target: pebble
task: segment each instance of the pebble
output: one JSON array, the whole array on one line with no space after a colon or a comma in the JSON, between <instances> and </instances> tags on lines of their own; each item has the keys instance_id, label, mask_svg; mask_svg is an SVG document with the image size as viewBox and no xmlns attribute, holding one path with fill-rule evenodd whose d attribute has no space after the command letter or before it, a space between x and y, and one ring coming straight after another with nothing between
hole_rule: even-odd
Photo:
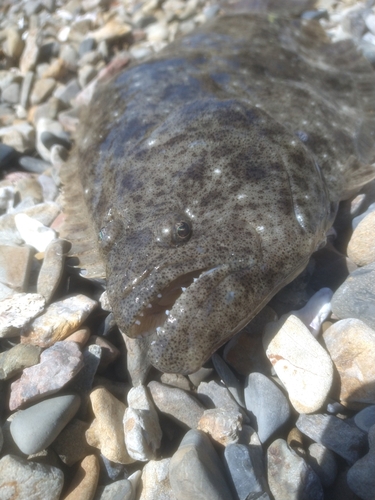
<instances>
[{"instance_id":1,"label":"pebble","mask_svg":"<svg viewBox=\"0 0 375 500\"><path fill-rule=\"evenodd\" d=\"M110 342L106 339L100 336L96 335L91 335L89 342L90 345L95 344L100 347L101 353L100 362L98 368L98 373L104 373L107 368L119 358L120 354L120 350L116 347Z\"/></svg>"},{"instance_id":2,"label":"pebble","mask_svg":"<svg viewBox=\"0 0 375 500\"><path fill-rule=\"evenodd\" d=\"M30 101L32 105L36 105L46 101L52 94L55 88L56 84L56 80L53 78L41 78L35 82L30 95Z\"/></svg>"},{"instance_id":3,"label":"pebble","mask_svg":"<svg viewBox=\"0 0 375 500\"><path fill-rule=\"evenodd\" d=\"M52 345L56 342L64 339L79 328L85 320L97 305L97 302L81 294L78 294L53 303L46 309L45 313L37 318L30 324L23 329L21 340L22 343L28 343L44 347L48 347Z\"/></svg>"},{"instance_id":4,"label":"pebble","mask_svg":"<svg viewBox=\"0 0 375 500\"><path fill-rule=\"evenodd\" d=\"M245 405L243 397L243 390L242 385L232 371L228 366L218 354L214 353L211 358L216 371L221 379L228 389L237 403L244 408Z\"/></svg>"},{"instance_id":5,"label":"pebble","mask_svg":"<svg viewBox=\"0 0 375 500\"><path fill-rule=\"evenodd\" d=\"M144 466L141 477L142 489L140 495L139 500L178 500L174 493L172 491L169 478L170 458L166 458L158 461L151 460Z\"/></svg>"},{"instance_id":6,"label":"pebble","mask_svg":"<svg viewBox=\"0 0 375 500\"><path fill-rule=\"evenodd\" d=\"M6 455L0 461L0 498L5 500L12 499L18 500L27 499L59 500L64 482L64 475L58 468L30 461L20 457L12 455Z\"/></svg>"},{"instance_id":7,"label":"pebble","mask_svg":"<svg viewBox=\"0 0 375 500\"><path fill-rule=\"evenodd\" d=\"M366 445L366 434L354 426L350 425L340 418L330 415L317 414L313 415L305 415L301 414L298 418L296 425L299 430L314 441L325 446L330 450L336 453L345 459L349 464L353 464L363 455Z\"/></svg>"},{"instance_id":8,"label":"pebble","mask_svg":"<svg viewBox=\"0 0 375 500\"><path fill-rule=\"evenodd\" d=\"M70 148L70 138L58 121L48 118L40 118L37 123L36 130L36 148L41 157L47 162L51 162L51 152L52 146L56 144L61 145L68 149Z\"/></svg>"},{"instance_id":9,"label":"pebble","mask_svg":"<svg viewBox=\"0 0 375 500\"><path fill-rule=\"evenodd\" d=\"M60 212L60 208L56 203L52 202L48 202L44 203L40 203L33 206L25 210L25 214L34 219L35 219L44 225L49 226L54 220Z\"/></svg>"},{"instance_id":10,"label":"pebble","mask_svg":"<svg viewBox=\"0 0 375 500\"><path fill-rule=\"evenodd\" d=\"M375 358L375 331L359 319L344 319L335 323L325 331L323 336L326 347L331 357L339 376L340 381L339 386L339 394L340 402L349 408L358 409L363 408L363 403L372 404L375 399L375 363L373 362Z\"/></svg>"},{"instance_id":11,"label":"pebble","mask_svg":"<svg viewBox=\"0 0 375 500\"><path fill-rule=\"evenodd\" d=\"M14 148L17 152L22 153L28 152L34 150L35 138L35 132L34 127L26 122L20 122L11 126L5 127L0 128L0 138L3 143Z\"/></svg>"},{"instance_id":12,"label":"pebble","mask_svg":"<svg viewBox=\"0 0 375 500\"><path fill-rule=\"evenodd\" d=\"M10 245L0 245L0 282L18 292L26 292L31 268L32 260L35 252L32 248L27 246L21 247Z\"/></svg>"},{"instance_id":13,"label":"pebble","mask_svg":"<svg viewBox=\"0 0 375 500\"><path fill-rule=\"evenodd\" d=\"M331 304L332 310L338 319L353 318L360 319L370 327L375 330L374 298L375 294L375 262L362 267L352 272L341 286L336 291L333 296Z\"/></svg>"},{"instance_id":14,"label":"pebble","mask_svg":"<svg viewBox=\"0 0 375 500\"><path fill-rule=\"evenodd\" d=\"M252 416L252 425L257 431L259 438L262 443L266 441L288 422L291 416L291 410L287 399L275 383L263 374L254 372L247 377L245 384L245 399L246 407Z\"/></svg>"},{"instance_id":15,"label":"pebble","mask_svg":"<svg viewBox=\"0 0 375 500\"><path fill-rule=\"evenodd\" d=\"M27 109L28 105L29 105L30 95L35 75L33 71L27 71L22 81L20 97L19 101L21 106L25 109Z\"/></svg>"},{"instance_id":16,"label":"pebble","mask_svg":"<svg viewBox=\"0 0 375 500\"><path fill-rule=\"evenodd\" d=\"M372 405L365 408L359 412L354 416L354 421L357 426L358 427L365 432L369 432L371 426L375 425L375 405Z\"/></svg>"},{"instance_id":17,"label":"pebble","mask_svg":"<svg viewBox=\"0 0 375 500\"><path fill-rule=\"evenodd\" d=\"M154 402L159 410L170 417L179 424L186 428L186 427L196 429L205 409L192 395L178 388L173 388L155 381L151 381L148 385Z\"/></svg>"},{"instance_id":18,"label":"pebble","mask_svg":"<svg viewBox=\"0 0 375 500\"><path fill-rule=\"evenodd\" d=\"M30 345L18 344L7 351L0 353L0 380L6 380L18 375L26 368L30 367L39 363L41 351L40 347Z\"/></svg>"},{"instance_id":19,"label":"pebble","mask_svg":"<svg viewBox=\"0 0 375 500\"><path fill-rule=\"evenodd\" d=\"M373 500L375 489L375 477L374 473L375 467L375 424L370 429L368 434L369 448L369 452L355 463L349 470L347 476L347 481L351 490L363 500Z\"/></svg>"},{"instance_id":20,"label":"pebble","mask_svg":"<svg viewBox=\"0 0 375 500\"><path fill-rule=\"evenodd\" d=\"M21 167L30 172L37 173L41 173L43 172L51 166L51 164L40 159L29 156L21 156L23 157L19 158L18 163Z\"/></svg>"},{"instance_id":21,"label":"pebble","mask_svg":"<svg viewBox=\"0 0 375 500\"><path fill-rule=\"evenodd\" d=\"M167 373L163 373L160 378L160 381L164 384L179 388L186 391L190 391L192 389L192 385L188 377L185 376L181 374Z\"/></svg>"},{"instance_id":22,"label":"pebble","mask_svg":"<svg viewBox=\"0 0 375 500\"><path fill-rule=\"evenodd\" d=\"M120 464L128 464L134 462L126 450L123 426L123 419L126 407L108 391L104 388L98 387L91 392L90 397L93 412L95 417L86 433L87 442L92 446L99 449L107 459Z\"/></svg>"},{"instance_id":23,"label":"pebble","mask_svg":"<svg viewBox=\"0 0 375 500\"><path fill-rule=\"evenodd\" d=\"M83 327L70 335L64 340L69 341L73 341L80 345L81 349L85 346L87 342L90 337L91 333L90 329L87 327Z\"/></svg>"},{"instance_id":24,"label":"pebble","mask_svg":"<svg viewBox=\"0 0 375 500\"><path fill-rule=\"evenodd\" d=\"M317 341L299 318L292 314L276 323L270 323L266 328L263 340L267 356L271 362L278 376L287 389L290 402L299 413L311 413L320 409L327 398L333 382L333 364L327 352Z\"/></svg>"},{"instance_id":25,"label":"pebble","mask_svg":"<svg viewBox=\"0 0 375 500\"><path fill-rule=\"evenodd\" d=\"M226 386L213 380L209 382L201 382L198 387L197 394L198 399L201 401L206 408L225 408L231 410L235 412L240 412L244 417L246 414L234 399L229 391Z\"/></svg>"},{"instance_id":26,"label":"pebble","mask_svg":"<svg viewBox=\"0 0 375 500\"><path fill-rule=\"evenodd\" d=\"M148 461L156 458L156 453L161 444L162 435L162 431L160 427L158 415L146 388L140 385L131 389L128 394L127 398L128 402L128 408L126 408L123 421L124 426L125 444L130 457L137 461Z\"/></svg>"},{"instance_id":27,"label":"pebble","mask_svg":"<svg viewBox=\"0 0 375 500\"><path fill-rule=\"evenodd\" d=\"M4 89L1 96L3 101L12 104L16 104L19 102L20 96L20 92L21 88L19 83L14 82Z\"/></svg>"},{"instance_id":28,"label":"pebble","mask_svg":"<svg viewBox=\"0 0 375 500\"><path fill-rule=\"evenodd\" d=\"M32 454L37 453L50 445L56 438L62 430L75 415L80 405L80 398L76 395L65 395L51 398L36 404L24 410L17 412L10 425L10 431L14 441L22 452L26 454Z\"/></svg>"},{"instance_id":29,"label":"pebble","mask_svg":"<svg viewBox=\"0 0 375 500\"><path fill-rule=\"evenodd\" d=\"M6 29L6 41L4 45L4 51L7 57L14 60L13 62L17 61L21 55L24 47L24 43L18 29L11 26Z\"/></svg>"},{"instance_id":30,"label":"pebble","mask_svg":"<svg viewBox=\"0 0 375 500\"><path fill-rule=\"evenodd\" d=\"M337 459L334 453L323 445L317 443L313 443L309 446L308 451L307 462L315 472L319 478L321 482L323 487L328 487L332 485L336 478L338 469Z\"/></svg>"},{"instance_id":31,"label":"pebble","mask_svg":"<svg viewBox=\"0 0 375 500\"><path fill-rule=\"evenodd\" d=\"M74 417L59 434L52 444L52 447L59 457L61 461L70 467L76 463L82 460L94 450L87 442L85 434L90 424Z\"/></svg>"},{"instance_id":32,"label":"pebble","mask_svg":"<svg viewBox=\"0 0 375 500\"><path fill-rule=\"evenodd\" d=\"M204 412L198 423L197 429L207 433L213 438L213 440L224 446L238 442L240 432L242 429L242 416L240 412L232 409L224 408L207 409Z\"/></svg>"},{"instance_id":33,"label":"pebble","mask_svg":"<svg viewBox=\"0 0 375 500\"><path fill-rule=\"evenodd\" d=\"M51 347L43 351L40 357L40 363L24 369L20 378L11 384L11 390L9 402L9 409L15 410L25 403L30 403L57 392L69 382L73 379L76 374L82 369L83 365L82 354L77 344L70 342L57 342Z\"/></svg>"},{"instance_id":34,"label":"pebble","mask_svg":"<svg viewBox=\"0 0 375 500\"><path fill-rule=\"evenodd\" d=\"M8 145L1 143L0 144L0 167L1 169L5 167L15 158L16 152L14 148Z\"/></svg>"},{"instance_id":35,"label":"pebble","mask_svg":"<svg viewBox=\"0 0 375 500\"><path fill-rule=\"evenodd\" d=\"M44 310L45 304L45 299L41 295L32 293L17 293L0 301L0 337L12 337L19 336L23 327Z\"/></svg>"},{"instance_id":36,"label":"pebble","mask_svg":"<svg viewBox=\"0 0 375 500\"><path fill-rule=\"evenodd\" d=\"M315 337L319 335L323 322L327 319L331 312L331 308L330 304L333 294L332 290L328 288L322 288L312 296L304 307L297 311L293 311L294 316L300 319Z\"/></svg>"},{"instance_id":37,"label":"pebble","mask_svg":"<svg viewBox=\"0 0 375 500\"><path fill-rule=\"evenodd\" d=\"M374 243L375 225L375 210L374 210L366 216L358 225L354 231L347 247L348 257L359 266L364 266L375 262L375 247Z\"/></svg>"},{"instance_id":38,"label":"pebble","mask_svg":"<svg viewBox=\"0 0 375 500\"><path fill-rule=\"evenodd\" d=\"M303 498L305 500L324 500L324 493L321 483L318 477L311 467L300 457L292 450L288 446L285 440L281 439L277 439L269 447L267 451L268 471L268 483L275 500L298 500Z\"/></svg>"},{"instance_id":39,"label":"pebble","mask_svg":"<svg viewBox=\"0 0 375 500\"><path fill-rule=\"evenodd\" d=\"M97 489L93 500L135 500L135 489L132 484L132 482L127 479L123 479L115 482L106 486L99 486ZM156 496L156 498L163 500L163 497Z\"/></svg>"},{"instance_id":40,"label":"pebble","mask_svg":"<svg viewBox=\"0 0 375 500\"><path fill-rule=\"evenodd\" d=\"M18 231L25 243L32 246L39 252L44 252L49 244L56 238L56 234L54 230L45 226L40 222L34 219L23 213L18 213L20 214L16 214L14 219Z\"/></svg>"},{"instance_id":41,"label":"pebble","mask_svg":"<svg viewBox=\"0 0 375 500\"><path fill-rule=\"evenodd\" d=\"M63 500L92 500L95 494L99 478L99 459L93 454L85 457L80 464L67 492Z\"/></svg>"},{"instance_id":42,"label":"pebble","mask_svg":"<svg viewBox=\"0 0 375 500\"><path fill-rule=\"evenodd\" d=\"M185 435L178 449L171 458L169 468L169 478L172 490L177 500L196 500L197 498L215 500L232 500L233 498L225 478L225 472L223 464L206 434L197 430L190 430Z\"/></svg>"},{"instance_id":43,"label":"pebble","mask_svg":"<svg viewBox=\"0 0 375 500\"><path fill-rule=\"evenodd\" d=\"M50 302L59 284L63 274L65 257L70 247L70 243L67 240L57 239L50 242L46 248L44 254L43 263L38 276L37 287L37 292L45 298L47 304Z\"/></svg>"},{"instance_id":44,"label":"pebble","mask_svg":"<svg viewBox=\"0 0 375 500\"><path fill-rule=\"evenodd\" d=\"M97 30L91 31L89 36L95 40L98 45L101 41L111 42L123 38L131 33L131 26L115 18L112 18L103 26Z\"/></svg>"},{"instance_id":45,"label":"pebble","mask_svg":"<svg viewBox=\"0 0 375 500\"><path fill-rule=\"evenodd\" d=\"M225 447L224 454L226 465L231 477L233 487L236 492L238 500L246 500L249 498L257 498L267 489L267 482L265 478L265 472L263 468L263 463L259 459L258 454L253 452L252 447L241 444L230 444Z\"/></svg>"}]
</instances>

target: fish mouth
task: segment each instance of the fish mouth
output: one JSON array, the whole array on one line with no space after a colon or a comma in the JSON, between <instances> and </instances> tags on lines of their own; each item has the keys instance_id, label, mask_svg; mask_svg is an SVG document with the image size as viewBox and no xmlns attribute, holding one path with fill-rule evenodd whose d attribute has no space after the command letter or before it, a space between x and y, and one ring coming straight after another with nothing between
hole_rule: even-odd
<instances>
[{"instance_id":1,"label":"fish mouth","mask_svg":"<svg viewBox=\"0 0 375 500\"><path fill-rule=\"evenodd\" d=\"M126 334L131 338L148 337L158 332L158 329L163 327L178 298L193 284L216 268L204 268L195 270L179 276L173 280L157 294L155 298L137 312Z\"/></svg>"}]
</instances>

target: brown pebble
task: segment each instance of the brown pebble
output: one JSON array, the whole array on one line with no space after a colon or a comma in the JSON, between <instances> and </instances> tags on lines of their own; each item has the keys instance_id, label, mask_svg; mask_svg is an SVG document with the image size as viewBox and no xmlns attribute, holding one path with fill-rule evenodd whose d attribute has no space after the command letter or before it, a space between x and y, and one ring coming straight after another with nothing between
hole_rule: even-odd
<instances>
[{"instance_id":1,"label":"brown pebble","mask_svg":"<svg viewBox=\"0 0 375 500\"><path fill-rule=\"evenodd\" d=\"M82 347L84 347L90 337L91 333L90 329L87 327L83 327L70 335L64 340L68 341L72 341L77 343Z\"/></svg>"},{"instance_id":2,"label":"brown pebble","mask_svg":"<svg viewBox=\"0 0 375 500\"><path fill-rule=\"evenodd\" d=\"M99 466L99 461L96 455L89 455L83 459L74 477L66 495L63 500L91 500L94 498L99 478L100 467Z\"/></svg>"}]
</instances>

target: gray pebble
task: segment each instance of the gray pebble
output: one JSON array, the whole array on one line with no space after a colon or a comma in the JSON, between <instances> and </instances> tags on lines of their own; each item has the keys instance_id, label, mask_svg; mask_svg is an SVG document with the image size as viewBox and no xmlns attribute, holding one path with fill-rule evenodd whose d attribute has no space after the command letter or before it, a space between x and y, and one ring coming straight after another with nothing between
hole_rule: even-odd
<instances>
[{"instance_id":1,"label":"gray pebble","mask_svg":"<svg viewBox=\"0 0 375 500\"><path fill-rule=\"evenodd\" d=\"M275 500L323 500L324 496L322 485L317 475L307 463L291 449L283 439L278 439L269 446L267 451L268 465L268 476L269 486Z\"/></svg>"},{"instance_id":2,"label":"gray pebble","mask_svg":"<svg viewBox=\"0 0 375 500\"><path fill-rule=\"evenodd\" d=\"M99 486L97 489L93 500L134 500L135 495L134 489L131 482L126 479L115 481L115 482L106 486Z\"/></svg>"},{"instance_id":3,"label":"gray pebble","mask_svg":"<svg viewBox=\"0 0 375 500\"><path fill-rule=\"evenodd\" d=\"M48 399L17 413L11 423L10 430L12 436L15 442L22 452L26 454L37 453L50 445L56 438L62 430L75 415L80 405L80 398L76 395L65 395Z\"/></svg>"},{"instance_id":4,"label":"gray pebble","mask_svg":"<svg viewBox=\"0 0 375 500\"><path fill-rule=\"evenodd\" d=\"M374 475L375 467L375 425L373 425L369 431L368 437L370 450L366 455L355 463L349 470L347 476L347 481L350 488L355 494L359 496L361 500L373 500L375 491L375 473Z\"/></svg>"},{"instance_id":5,"label":"gray pebble","mask_svg":"<svg viewBox=\"0 0 375 500\"><path fill-rule=\"evenodd\" d=\"M366 323L369 327L375 330L374 298L375 294L375 263L371 263L356 270L350 274L346 280L338 289L334 294L332 300L331 305L333 313L340 319L349 318L356 318L361 320Z\"/></svg>"},{"instance_id":6,"label":"gray pebble","mask_svg":"<svg viewBox=\"0 0 375 500\"><path fill-rule=\"evenodd\" d=\"M51 164L41 159L28 156L24 155L26 156L21 156L18 161L18 163L21 167L30 172L35 173L42 173L47 169L51 167Z\"/></svg>"},{"instance_id":7,"label":"gray pebble","mask_svg":"<svg viewBox=\"0 0 375 500\"><path fill-rule=\"evenodd\" d=\"M291 415L290 407L287 399L282 392L269 378L262 374L254 372L248 376L245 385L245 397L246 407L254 419L253 425L257 431L260 441L264 442L268 439L287 422Z\"/></svg>"},{"instance_id":8,"label":"gray pebble","mask_svg":"<svg viewBox=\"0 0 375 500\"><path fill-rule=\"evenodd\" d=\"M362 431L366 432L369 432L369 430L375 423L375 405L371 405L357 413L354 417L354 421L358 428L359 427Z\"/></svg>"},{"instance_id":9,"label":"gray pebble","mask_svg":"<svg viewBox=\"0 0 375 500\"><path fill-rule=\"evenodd\" d=\"M223 382L227 387L233 397L240 406L245 407L243 395L243 388L240 382L229 367L225 362L219 355L215 353L211 358L215 368L219 376Z\"/></svg>"},{"instance_id":10,"label":"gray pebble","mask_svg":"<svg viewBox=\"0 0 375 500\"><path fill-rule=\"evenodd\" d=\"M232 500L232 496L226 481L224 468L215 450L208 437L205 433L195 430L190 430L184 437L178 449L172 457L170 462L169 471L169 478L172 490L177 500L195 500L199 499L222 500Z\"/></svg>"},{"instance_id":11,"label":"gray pebble","mask_svg":"<svg viewBox=\"0 0 375 500\"><path fill-rule=\"evenodd\" d=\"M12 82L8 87L3 90L2 95L2 100L11 104L16 104L19 102L20 98L20 84L15 82Z\"/></svg>"},{"instance_id":12,"label":"gray pebble","mask_svg":"<svg viewBox=\"0 0 375 500\"><path fill-rule=\"evenodd\" d=\"M331 415L321 415L323 414L307 415L301 414L296 423L297 428L304 434L316 442L322 444L342 457L349 463L352 464L362 456L366 446L366 434L354 426L352 426L339 418Z\"/></svg>"},{"instance_id":13,"label":"gray pebble","mask_svg":"<svg viewBox=\"0 0 375 500\"><path fill-rule=\"evenodd\" d=\"M333 452L324 446L318 443L314 443L309 446L308 451L307 462L319 477L324 488L332 485L335 479L337 474L338 466L336 458Z\"/></svg>"},{"instance_id":14,"label":"gray pebble","mask_svg":"<svg viewBox=\"0 0 375 500\"><path fill-rule=\"evenodd\" d=\"M96 46L96 42L94 38L89 38L91 37L87 38L86 38L80 43L78 51L80 57L89 52L94 50Z\"/></svg>"},{"instance_id":15,"label":"gray pebble","mask_svg":"<svg viewBox=\"0 0 375 500\"><path fill-rule=\"evenodd\" d=\"M30 71L28 71L24 76L22 83L20 97L20 103L23 108L27 109L29 103L29 99L31 90L34 80L34 72Z\"/></svg>"}]
</instances>

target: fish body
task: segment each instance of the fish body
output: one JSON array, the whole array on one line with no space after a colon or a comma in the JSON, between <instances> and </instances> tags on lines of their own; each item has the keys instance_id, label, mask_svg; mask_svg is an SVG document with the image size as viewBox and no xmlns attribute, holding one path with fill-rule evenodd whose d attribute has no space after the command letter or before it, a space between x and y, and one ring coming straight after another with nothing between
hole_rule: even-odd
<instances>
[{"instance_id":1,"label":"fish body","mask_svg":"<svg viewBox=\"0 0 375 500\"><path fill-rule=\"evenodd\" d=\"M296 277L306 266L311 255L325 240L326 231L332 224L338 201L373 177L375 88L372 68L356 51L350 41L331 45L317 24L261 15L247 15L221 17L174 43L149 60L130 67L98 90L90 106L66 180L76 199L79 189L86 203L79 206L73 249L80 257L88 277L98 277L105 273L109 300L120 330L129 338L140 339L150 362L161 371L187 373L195 372L216 349L248 323L276 292Z\"/></svg>"}]
</instances>

